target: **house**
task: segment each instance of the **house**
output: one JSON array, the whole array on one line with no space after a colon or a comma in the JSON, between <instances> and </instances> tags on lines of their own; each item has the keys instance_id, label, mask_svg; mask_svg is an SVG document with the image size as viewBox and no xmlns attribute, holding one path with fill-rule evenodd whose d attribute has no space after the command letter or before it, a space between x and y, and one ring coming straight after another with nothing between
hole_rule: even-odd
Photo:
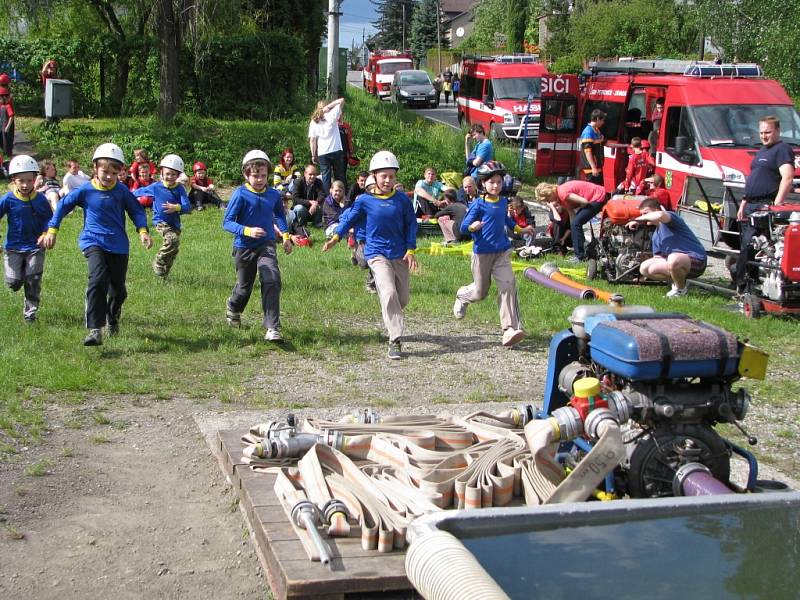
<instances>
[{"instance_id":1,"label":"house","mask_svg":"<svg viewBox=\"0 0 800 600\"><path fill-rule=\"evenodd\" d=\"M444 20L445 36L448 40L451 48L455 48L459 46L461 42L469 36L473 27L473 9L479 2L475 0L441 0L440 5Z\"/></svg>"}]
</instances>

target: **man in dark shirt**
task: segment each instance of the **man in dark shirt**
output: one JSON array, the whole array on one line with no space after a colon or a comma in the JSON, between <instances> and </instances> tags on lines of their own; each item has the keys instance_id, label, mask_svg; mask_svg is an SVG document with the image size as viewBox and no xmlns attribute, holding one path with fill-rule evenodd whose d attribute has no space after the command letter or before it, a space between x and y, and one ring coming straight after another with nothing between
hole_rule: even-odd
<instances>
[{"instance_id":1,"label":"man in dark shirt","mask_svg":"<svg viewBox=\"0 0 800 600\"><path fill-rule=\"evenodd\" d=\"M445 245L448 245L456 241L467 241L472 238L470 234L461 234L460 230L461 224L467 212L467 205L457 201L456 192L451 188L444 191L444 200L445 204L434 216L438 221L439 226L442 231Z\"/></svg>"},{"instance_id":2,"label":"man in dark shirt","mask_svg":"<svg viewBox=\"0 0 800 600\"><path fill-rule=\"evenodd\" d=\"M472 176L465 176L462 181L462 187L457 190L457 201L462 204L468 207L479 196L476 182Z\"/></svg>"},{"instance_id":3,"label":"man in dark shirt","mask_svg":"<svg viewBox=\"0 0 800 600\"><path fill-rule=\"evenodd\" d=\"M309 163L304 170L304 177L295 183L292 212L294 212L293 227L303 227L310 221L317 225L322 223L322 205L325 195L323 183L317 176L318 172L315 165Z\"/></svg>"},{"instance_id":4,"label":"man in dark shirt","mask_svg":"<svg viewBox=\"0 0 800 600\"><path fill-rule=\"evenodd\" d=\"M589 122L582 132L579 140L581 151L581 167L587 181L603 186L603 169L605 139L601 129L605 123L607 114L599 109L594 109L591 113Z\"/></svg>"},{"instance_id":5,"label":"man in dark shirt","mask_svg":"<svg viewBox=\"0 0 800 600\"><path fill-rule=\"evenodd\" d=\"M737 216L740 226L740 251L735 270L735 282L739 293L746 291L748 262L755 259L751 243L755 230L750 223L749 219L752 214L772 204L778 205L783 204L786 196L792 189L794 170L794 154L791 146L780 140L780 122L775 116L766 116L759 121L759 135L763 146L756 154L750 166L751 172L746 181L744 198L740 204Z\"/></svg>"}]
</instances>

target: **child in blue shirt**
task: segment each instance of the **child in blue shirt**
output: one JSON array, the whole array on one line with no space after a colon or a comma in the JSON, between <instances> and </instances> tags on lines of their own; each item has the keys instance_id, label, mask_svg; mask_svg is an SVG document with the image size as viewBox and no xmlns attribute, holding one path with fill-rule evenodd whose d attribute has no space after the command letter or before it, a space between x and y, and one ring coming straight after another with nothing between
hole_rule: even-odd
<instances>
[{"instance_id":1,"label":"child in blue shirt","mask_svg":"<svg viewBox=\"0 0 800 600\"><path fill-rule=\"evenodd\" d=\"M453 312L456 319L464 319L469 304L483 300L487 295L493 277L497 286L501 326L503 330L502 345L508 347L515 345L525 337L519 314L516 281L511 265L511 244L506 233L506 226L517 234L534 232L532 227L519 227L508 214L508 200L500 195L506 170L502 163L490 160L478 168L478 179L482 181L485 195L472 203L460 226L461 233L471 233L474 241L472 263L473 283L462 287L457 291Z\"/></svg>"},{"instance_id":2,"label":"child in blue shirt","mask_svg":"<svg viewBox=\"0 0 800 600\"><path fill-rule=\"evenodd\" d=\"M166 278L171 269L179 250L181 227L180 214L186 214L191 212L191 206L185 188L177 182L178 178L184 171L184 162L178 155L168 154L163 157L159 165L161 172L161 180L137 189L133 193L137 198L143 196L152 197L153 219L153 224L163 239L162 245L157 253L153 263L153 269L156 275L162 278Z\"/></svg>"},{"instance_id":3,"label":"child in blue shirt","mask_svg":"<svg viewBox=\"0 0 800 600\"><path fill-rule=\"evenodd\" d=\"M129 217L137 229L142 245L148 249L153 245L149 235L145 210L127 188L119 182L118 175L124 161L123 151L114 143L104 143L97 148L93 156L95 174L91 181L68 193L58 205L50 222L48 231L43 239L45 248L50 249L55 246L58 229L62 220L78 205L84 210L84 226L78 238L79 247L87 260L89 274L86 295L86 323L89 333L83 342L85 346L102 346L102 328L108 323L108 334L113 335L118 334L122 305L127 297L126 278L129 255L129 242L125 227L125 214Z\"/></svg>"},{"instance_id":4,"label":"child in blue shirt","mask_svg":"<svg viewBox=\"0 0 800 600\"><path fill-rule=\"evenodd\" d=\"M246 182L233 192L223 218L223 228L234 235L233 254L237 277L237 282L226 304L226 318L230 326L237 327L241 326L241 315L250 298L257 272L261 283L261 297L266 341L283 342L280 324L280 306L281 276L277 259L275 234L272 223L276 223L282 236L282 245L286 254L291 253L292 247L281 194L267 185L272 168L270 158L262 150L252 150L244 156L241 168Z\"/></svg>"},{"instance_id":5,"label":"child in blue shirt","mask_svg":"<svg viewBox=\"0 0 800 600\"><path fill-rule=\"evenodd\" d=\"M43 194L35 191L35 182L39 167L34 159L26 155L18 155L11 160L8 171L15 188L0 199L0 218L7 216L7 228L4 260L6 285L14 291L24 287L23 317L26 323L34 323L39 306L45 253L42 241L47 229L47 223L52 216L52 210L48 201Z\"/></svg>"}]
</instances>

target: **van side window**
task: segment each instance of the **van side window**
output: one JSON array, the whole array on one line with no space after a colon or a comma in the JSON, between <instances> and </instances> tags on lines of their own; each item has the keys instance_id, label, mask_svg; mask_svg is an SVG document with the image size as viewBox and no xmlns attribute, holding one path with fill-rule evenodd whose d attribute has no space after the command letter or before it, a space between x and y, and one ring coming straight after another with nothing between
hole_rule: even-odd
<instances>
[{"instance_id":1,"label":"van side window","mask_svg":"<svg viewBox=\"0 0 800 600\"><path fill-rule=\"evenodd\" d=\"M699 157L696 140L687 107L676 106L668 109L666 115L666 152L681 162L689 164L697 164L699 161Z\"/></svg>"},{"instance_id":2,"label":"van side window","mask_svg":"<svg viewBox=\"0 0 800 600\"><path fill-rule=\"evenodd\" d=\"M577 100L573 98L567 99L548 99L543 102L541 123L545 131L553 133L573 133L577 131L577 125L575 117Z\"/></svg>"},{"instance_id":3,"label":"van side window","mask_svg":"<svg viewBox=\"0 0 800 600\"><path fill-rule=\"evenodd\" d=\"M494 102L494 91L493 87L492 80L488 79L484 81L486 84L484 90L486 103L490 103Z\"/></svg>"},{"instance_id":4,"label":"van side window","mask_svg":"<svg viewBox=\"0 0 800 600\"><path fill-rule=\"evenodd\" d=\"M588 117L594 109L599 109L607 114L605 123L601 130L606 139L616 141L620 140L620 126L623 122L624 110L624 105L621 103L613 103L602 101L590 101L586 103L583 113L586 121L580 125L582 126L588 123Z\"/></svg>"},{"instance_id":5,"label":"van side window","mask_svg":"<svg viewBox=\"0 0 800 600\"><path fill-rule=\"evenodd\" d=\"M471 75L463 75L461 79L460 88L460 95L466 98L475 98L480 96L480 91L476 91L477 84L481 82Z\"/></svg>"}]
</instances>

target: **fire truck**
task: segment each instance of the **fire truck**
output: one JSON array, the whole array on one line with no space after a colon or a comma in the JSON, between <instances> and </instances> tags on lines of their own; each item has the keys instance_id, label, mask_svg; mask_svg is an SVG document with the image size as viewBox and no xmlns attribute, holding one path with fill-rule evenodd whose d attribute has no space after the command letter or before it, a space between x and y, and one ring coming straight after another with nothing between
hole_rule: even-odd
<instances>
[{"instance_id":1,"label":"fire truck","mask_svg":"<svg viewBox=\"0 0 800 600\"><path fill-rule=\"evenodd\" d=\"M459 123L481 124L489 136L498 139L522 139L526 134L528 138L535 138L538 131L540 107L540 79L548 71L538 60L538 55L508 55L504 56L468 56L461 61L460 90L457 102Z\"/></svg>"},{"instance_id":2,"label":"fire truck","mask_svg":"<svg viewBox=\"0 0 800 600\"><path fill-rule=\"evenodd\" d=\"M374 96L381 98L388 97L390 93L390 89L393 78L395 72L406 69L413 69L412 57L408 52L392 50L376 50L370 54L362 75L363 89Z\"/></svg>"},{"instance_id":3,"label":"fire truck","mask_svg":"<svg viewBox=\"0 0 800 600\"><path fill-rule=\"evenodd\" d=\"M580 86L577 76L552 74L542 81L543 120L537 146L536 176L567 175L584 177L577 169L580 164L579 134L595 108L608 114L602 130L605 139L603 173L605 188L612 192L624 178L630 140L635 137L650 141L656 172L664 176L673 209L688 194L689 199L703 198L697 186L721 199L723 182L744 184L755 151L761 146L758 131L758 120L771 114L781 121L781 139L794 146L796 154L800 154L800 118L789 96L778 82L765 78L760 67L754 64L720 64L705 62L672 60L595 62ZM655 107L657 99L664 99L663 111L659 116Z\"/></svg>"}]
</instances>

